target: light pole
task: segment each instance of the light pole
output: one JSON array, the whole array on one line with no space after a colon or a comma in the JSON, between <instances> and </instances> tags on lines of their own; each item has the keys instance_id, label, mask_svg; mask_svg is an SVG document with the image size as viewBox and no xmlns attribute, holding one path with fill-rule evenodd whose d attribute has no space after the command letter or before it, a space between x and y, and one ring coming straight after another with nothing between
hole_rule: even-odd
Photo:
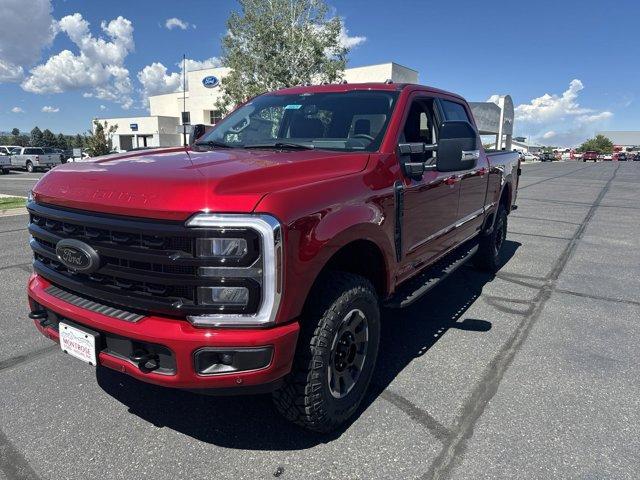
<instances>
[{"instance_id":1,"label":"light pole","mask_svg":"<svg viewBox=\"0 0 640 480\"><path fill-rule=\"evenodd\" d=\"M183 131L183 146L187 148L186 122L185 124L186 114L186 68L185 70L186 62L186 56L187 55L183 54L183 111L182 115Z\"/></svg>"}]
</instances>

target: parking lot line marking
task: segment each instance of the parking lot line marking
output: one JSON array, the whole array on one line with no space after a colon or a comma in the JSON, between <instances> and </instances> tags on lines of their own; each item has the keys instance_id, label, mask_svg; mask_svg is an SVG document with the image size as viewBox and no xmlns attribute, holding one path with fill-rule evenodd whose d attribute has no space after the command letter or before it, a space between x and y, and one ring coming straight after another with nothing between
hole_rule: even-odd
<instances>
[{"instance_id":1,"label":"parking lot line marking","mask_svg":"<svg viewBox=\"0 0 640 480\"><path fill-rule=\"evenodd\" d=\"M0 432L0 469L6 478L10 480L18 479L23 480L39 480L39 477L23 455L15 447L1 429Z\"/></svg>"},{"instance_id":2,"label":"parking lot line marking","mask_svg":"<svg viewBox=\"0 0 640 480\"><path fill-rule=\"evenodd\" d=\"M53 352L59 350L59 346L57 344L53 344L34 351L29 352L15 356L5 360L0 361L0 372L16 366L22 364L32 361L36 360Z\"/></svg>"},{"instance_id":3,"label":"parking lot line marking","mask_svg":"<svg viewBox=\"0 0 640 480\"><path fill-rule=\"evenodd\" d=\"M20 231L25 231L29 229L25 227L25 228L14 229L12 230L0 231L0 234L11 233L19 232Z\"/></svg>"},{"instance_id":4,"label":"parking lot line marking","mask_svg":"<svg viewBox=\"0 0 640 480\"><path fill-rule=\"evenodd\" d=\"M585 293L562 289L555 289L555 292L563 294L571 295L586 298L598 300L602 300L611 302L627 304L638 306L640 306L640 302L626 299L615 298L611 297Z\"/></svg>"},{"instance_id":5,"label":"parking lot line marking","mask_svg":"<svg viewBox=\"0 0 640 480\"><path fill-rule=\"evenodd\" d=\"M30 262L26 262L28 263L14 264L0 267L0 271L9 269L14 268L21 268L24 266L30 266L33 264Z\"/></svg>"},{"instance_id":6,"label":"parking lot line marking","mask_svg":"<svg viewBox=\"0 0 640 480\"><path fill-rule=\"evenodd\" d=\"M565 240L571 240L571 237L562 237L546 235L539 234L535 234L522 232L510 231L509 234L516 235L532 236L536 237L552 239Z\"/></svg>"},{"instance_id":7,"label":"parking lot line marking","mask_svg":"<svg viewBox=\"0 0 640 480\"><path fill-rule=\"evenodd\" d=\"M590 165L584 167L575 169L569 172L564 173L553 177L546 178L542 180L533 183L518 187L518 190L522 190L545 182L553 180L570 175L577 172L593 166L594 165Z\"/></svg>"},{"instance_id":8,"label":"parking lot line marking","mask_svg":"<svg viewBox=\"0 0 640 480\"><path fill-rule=\"evenodd\" d=\"M542 313L544 307L554 291L557 280L571 258L588 225L615 178L620 167L619 164L613 174L602 188L586 215L584 219L559 257L541 289L534 299L531 311L523 320L508 340L498 352L481 378L463 408L463 412L452 434L445 442L440 452L422 477L423 480L440 480L448 478L454 469L462 460L466 451L467 442L472 436L476 423L483 414L488 404L497 392L504 375L518 352L526 340L532 328Z\"/></svg>"},{"instance_id":9,"label":"parking lot line marking","mask_svg":"<svg viewBox=\"0 0 640 480\"><path fill-rule=\"evenodd\" d=\"M443 442L451 436L451 432L427 412L415 405L403 396L387 388L380 393L380 397L386 400L395 406L416 422L425 427L439 440ZM373 388L378 388L378 386L372 385Z\"/></svg>"}]
</instances>

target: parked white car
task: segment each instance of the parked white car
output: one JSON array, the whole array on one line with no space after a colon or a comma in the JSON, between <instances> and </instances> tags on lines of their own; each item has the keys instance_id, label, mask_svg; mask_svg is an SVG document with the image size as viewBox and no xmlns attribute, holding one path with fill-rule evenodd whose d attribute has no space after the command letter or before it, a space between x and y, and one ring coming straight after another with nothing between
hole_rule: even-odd
<instances>
[{"instance_id":1,"label":"parked white car","mask_svg":"<svg viewBox=\"0 0 640 480\"><path fill-rule=\"evenodd\" d=\"M49 169L61 164L60 154L45 154L43 148L37 147L16 147L11 152L11 168L23 168L28 172L32 172L41 169Z\"/></svg>"},{"instance_id":2,"label":"parked white car","mask_svg":"<svg viewBox=\"0 0 640 480\"><path fill-rule=\"evenodd\" d=\"M4 146L0 146L0 174L8 174L11 166L10 147Z\"/></svg>"},{"instance_id":3,"label":"parked white car","mask_svg":"<svg viewBox=\"0 0 640 480\"><path fill-rule=\"evenodd\" d=\"M527 161L533 161L538 160L538 157L531 153L527 152L523 154L524 156L524 160Z\"/></svg>"},{"instance_id":4,"label":"parked white car","mask_svg":"<svg viewBox=\"0 0 640 480\"><path fill-rule=\"evenodd\" d=\"M70 157L66 159L66 161L67 163L72 162L78 162L86 159L91 158L89 154L83 151L82 154L81 158L75 157Z\"/></svg>"}]
</instances>

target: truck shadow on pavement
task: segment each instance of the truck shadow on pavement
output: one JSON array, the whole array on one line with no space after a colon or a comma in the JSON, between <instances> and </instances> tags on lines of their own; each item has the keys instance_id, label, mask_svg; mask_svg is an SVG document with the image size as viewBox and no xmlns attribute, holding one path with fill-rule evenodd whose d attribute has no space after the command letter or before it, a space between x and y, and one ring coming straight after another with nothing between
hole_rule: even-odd
<instances>
[{"instance_id":1,"label":"truck shadow on pavement","mask_svg":"<svg viewBox=\"0 0 640 480\"><path fill-rule=\"evenodd\" d=\"M341 436L360 415L380 396L391 402L416 421L422 423L437 436L443 428L426 413L413 406L402 396L385 389L409 363L423 355L450 329L485 332L493 327L489 320L462 318L467 310L479 297L485 284L494 279L493 275L477 271L471 267L463 267L413 306L403 310L383 310L381 343L376 369L367 395L351 422L331 434L312 434L286 421L275 411L269 395L214 397L147 384L107 368L97 368L98 385L107 393L128 407L130 412L159 428L167 427L197 440L228 448L255 450L298 450L329 442ZM512 258L520 244L511 240L504 243L503 264Z\"/></svg>"}]
</instances>

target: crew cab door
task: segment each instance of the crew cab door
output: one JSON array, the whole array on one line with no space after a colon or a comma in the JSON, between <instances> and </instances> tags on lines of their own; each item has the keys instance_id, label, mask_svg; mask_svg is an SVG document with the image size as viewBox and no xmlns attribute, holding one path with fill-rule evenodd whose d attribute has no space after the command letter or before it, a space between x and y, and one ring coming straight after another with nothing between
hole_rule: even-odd
<instances>
[{"instance_id":1,"label":"crew cab door","mask_svg":"<svg viewBox=\"0 0 640 480\"><path fill-rule=\"evenodd\" d=\"M458 199L460 184L450 172L427 171L420 180L404 177L400 185L396 185L396 189L401 188L402 203L401 258L398 280L411 276L415 271L454 243L454 235L451 230L457 221ZM437 143L438 127L440 120L435 99L426 96L414 95L411 100L399 138L398 143L419 142L430 144ZM411 161L432 163L436 160L433 151L417 154L411 154Z\"/></svg>"},{"instance_id":2,"label":"crew cab door","mask_svg":"<svg viewBox=\"0 0 640 480\"><path fill-rule=\"evenodd\" d=\"M484 219L484 210L489 174L489 164L484 151L481 147L478 151L478 159L472 168L455 172L455 176L460 185L460 193L458 207L456 227L456 241L461 242L474 235L482 226ZM450 99L440 98L438 101L442 115L445 121L465 121L473 125L475 124L471 119L471 114L463 103Z\"/></svg>"}]
</instances>

